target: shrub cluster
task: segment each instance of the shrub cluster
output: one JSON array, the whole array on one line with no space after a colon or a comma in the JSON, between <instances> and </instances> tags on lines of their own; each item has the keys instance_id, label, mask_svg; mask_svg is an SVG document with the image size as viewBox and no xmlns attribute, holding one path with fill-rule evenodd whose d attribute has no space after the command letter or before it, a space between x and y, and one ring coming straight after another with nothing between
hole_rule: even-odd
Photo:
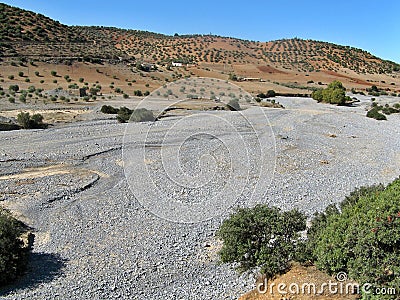
<instances>
[{"instance_id":1,"label":"shrub cluster","mask_svg":"<svg viewBox=\"0 0 400 300\"><path fill-rule=\"evenodd\" d=\"M351 101L351 98L345 95L345 93L346 89L345 89L340 81L332 81L334 82L330 83L326 89L319 89L314 91L311 95L313 99L318 101L319 102L323 102L333 104L342 105L346 103L346 101Z\"/></svg>"},{"instance_id":2,"label":"shrub cluster","mask_svg":"<svg viewBox=\"0 0 400 300\"><path fill-rule=\"evenodd\" d=\"M387 95L389 94L385 91L379 88L375 85L372 85L371 88L367 88L366 90L368 93L368 95L375 96Z\"/></svg>"},{"instance_id":3,"label":"shrub cluster","mask_svg":"<svg viewBox=\"0 0 400 300\"><path fill-rule=\"evenodd\" d=\"M274 97L276 96L276 92L273 90L268 90L267 93L261 93L256 96L259 98L267 98Z\"/></svg>"},{"instance_id":4,"label":"shrub cluster","mask_svg":"<svg viewBox=\"0 0 400 300\"><path fill-rule=\"evenodd\" d=\"M27 129L42 129L47 128L47 124L43 123L43 116L40 114L35 114L31 116L28 112L24 113L25 112L22 112L17 115L17 121L22 128Z\"/></svg>"},{"instance_id":5,"label":"shrub cluster","mask_svg":"<svg viewBox=\"0 0 400 300\"><path fill-rule=\"evenodd\" d=\"M348 273L350 277L362 284L370 283L379 288L391 288L400 286L400 267L398 263L400 259L400 177L385 188L381 186L375 186L359 189L352 193L341 203L340 210L331 206L326 212L319 216L313 224L314 230L310 237L313 247L312 256L317 266L331 274L341 271ZM381 294L380 299L385 299Z\"/></svg>"},{"instance_id":6,"label":"shrub cluster","mask_svg":"<svg viewBox=\"0 0 400 300\"><path fill-rule=\"evenodd\" d=\"M400 104L398 103L394 104L392 107L387 104L384 106L378 105L375 101L372 105L372 108L368 111L366 116L370 118L373 118L377 120L387 120L386 116L384 115L389 115L395 113L400 113Z\"/></svg>"},{"instance_id":7,"label":"shrub cluster","mask_svg":"<svg viewBox=\"0 0 400 300\"><path fill-rule=\"evenodd\" d=\"M117 114L117 119L120 123L124 123L129 121L130 120L134 122L156 121L153 112L144 108L136 109L137 110L132 110L126 107L115 108L111 106L107 105L103 105L101 109L101 112L107 114Z\"/></svg>"},{"instance_id":8,"label":"shrub cluster","mask_svg":"<svg viewBox=\"0 0 400 300\"><path fill-rule=\"evenodd\" d=\"M105 114L117 114L119 109L113 107L109 105L103 105L101 108L101 112Z\"/></svg>"},{"instance_id":9,"label":"shrub cluster","mask_svg":"<svg viewBox=\"0 0 400 300\"><path fill-rule=\"evenodd\" d=\"M217 236L223 240L224 244L219 254L222 262L237 262L239 271L244 271L257 267L270 278L286 269L291 260L296 260L300 262L314 263L318 268L330 274L345 272L361 286L365 283L370 283L376 288L389 290L400 286L400 221L400 177L386 187L380 185L358 188L343 200L338 206L334 204L327 207L324 212L316 214L312 220L311 225L307 230L307 240L301 239L299 232L305 229L305 216L296 210L282 212L278 209L259 205L253 208L240 209L224 222L218 231ZM390 296L379 295L378 299L391 299Z\"/></svg>"}]
</instances>

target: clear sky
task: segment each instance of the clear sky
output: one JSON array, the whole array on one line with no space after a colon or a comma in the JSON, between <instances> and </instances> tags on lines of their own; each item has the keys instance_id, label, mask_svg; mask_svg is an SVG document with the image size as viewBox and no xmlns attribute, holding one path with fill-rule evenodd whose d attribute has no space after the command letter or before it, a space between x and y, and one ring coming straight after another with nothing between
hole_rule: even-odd
<instances>
[{"instance_id":1,"label":"clear sky","mask_svg":"<svg viewBox=\"0 0 400 300\"><path fill-rule=\"evenodd\" d=\"M295 37L325 41L364 49L379 57L400 63L400 0L386 0L374 1L370 0L300 1L275 0L253 1L240 0L230 1L212 1L208 0L194 1L153 1L115 0L111 1L103 0L36 0L8 0L3 3L38 12L68 25L100 25L131 29L145 30L165 34L213 34L259 41L267 41L284 38L291 38Z\"/></svg>"}]
</instances>

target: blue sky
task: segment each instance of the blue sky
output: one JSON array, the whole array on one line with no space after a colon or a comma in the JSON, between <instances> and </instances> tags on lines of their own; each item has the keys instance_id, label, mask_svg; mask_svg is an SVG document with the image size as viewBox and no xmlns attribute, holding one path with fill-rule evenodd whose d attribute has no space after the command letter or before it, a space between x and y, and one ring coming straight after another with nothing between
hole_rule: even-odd
<instances>
[{"instance_id":1,"label":"blue sky","mask_svg":"<svg viewBox=\"0 0 400 300\"><path fill-rule=\"evenodd\" d=\"M283 38L297 37L307 39L319 40L361 48L384 59L388 59L400 63L400 1L394 0L368 1L370 0L302 1L269 0L259 1L212 1L208 0L196 1L166 1L80 0L31 1L23 0L9 0L4 3L41 13L68 25L99 25L144 30L167 34L206 34L210 33L220 35L259 41L268 41Z\"/></svg>"}]
</instances>

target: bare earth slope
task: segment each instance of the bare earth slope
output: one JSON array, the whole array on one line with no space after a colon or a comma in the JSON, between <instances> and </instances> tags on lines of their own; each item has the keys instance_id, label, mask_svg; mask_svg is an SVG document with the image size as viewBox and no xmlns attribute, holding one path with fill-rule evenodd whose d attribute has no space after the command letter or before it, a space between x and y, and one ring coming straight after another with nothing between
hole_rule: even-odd
<instances>
[{"instance_id":1,"label":"bare earth slope","mask_svg":"<svg viewBox=\"0 0 400 300\"><path fill-rule=\"evenodd\" d=\"M127 79L137 82L137 88L144 89L146 83L140 82L146 77L159 87L166 81L187 76L215 77L225 79L234 74L245 81L241 83L249 91L256 93L272 89L282 92L309 92L313 88L320 86L316 83L326 84L336 79L342 80L348 89L364 90L374 84L390 92L400 93L399 63L383 60L363 50L351 47L338 45L320 41L304 40L296 38L264 42L241 40L236 38L207 35L169 36L150 32L104 27L67 26L42 15L9 6L0 3L0 57L3 61L0 76L10 84L7 79L12 73L8 72L8 66L13 62L23 59L50 63L49 69L61 64L73 66L78 62L91 62L96 64L89 75L107 87L113 81L103 78L105 74L119 75L121 64L131 73ZM182 67L169 68L173 62L182 63ZM293 87L287 88L275 83L288 83ZM147 68L155 65L160 72ZM60 85L60 81L52 86L56 87ZM296 90L296 86L303 88Z\"/></svg>"}]
</instances>

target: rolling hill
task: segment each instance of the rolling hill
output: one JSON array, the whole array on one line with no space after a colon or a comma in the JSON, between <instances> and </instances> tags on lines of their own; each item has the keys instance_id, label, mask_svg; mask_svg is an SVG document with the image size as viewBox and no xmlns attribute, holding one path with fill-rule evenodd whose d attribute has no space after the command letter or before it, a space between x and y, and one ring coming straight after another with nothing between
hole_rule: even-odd
<instances>
[{"instance_id":1,"label":"rolling hill","mask_svg":"<svg viewBox=\"0 0 400 300\"><path fill-rule=\"evenodd\" d=\"M361 49L324 42L294 38L265 42L248 41L235 38L210 35L199 35L169 36L150 32L106 27L67 26L40 14L10 6L0 3L0 56L5 63L17 58L53 63L65 63L69 65L79 62L106 63L123 63L131 65L154 64L165 67L161 80L168 78L172 79L184 76L212 76L227 78L233 74L240 78L270 82L302 85L313 82L326 81L339 78L353 88L365 88L379 82L382 88L394 88L386 80L399 81L400 65L394 62L383 60ZM180 62L185 66L183 70L171 69L171 62ZM248 84L252 91L260 90L260 85Z\"/></svg>"}]
</instances>

